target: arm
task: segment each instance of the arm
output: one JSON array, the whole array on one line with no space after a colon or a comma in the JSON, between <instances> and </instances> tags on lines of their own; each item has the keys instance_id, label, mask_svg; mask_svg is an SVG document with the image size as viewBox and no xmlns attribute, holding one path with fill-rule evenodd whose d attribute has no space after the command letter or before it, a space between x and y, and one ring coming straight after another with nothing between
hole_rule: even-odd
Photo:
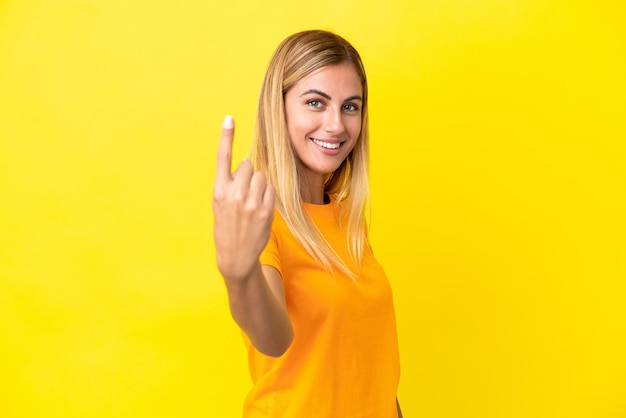
<instances>
[{"instance_id":1,"label":"arm","mask_svg":"<svg viewBox=\"0 0 626 418\"><path fill-rule=\"evenodd\" d=\"M213 196L214 235L218 269L223 277L227 289L231 314L236 322L248 336L255 347L262 353L272 356L281 356L289 346L293 338L293 329L286 310L281 278L279 272L270 267L262 267L259 262L259 257L268 241L273 218L274 202L274 190L267 182L262 172L254 172L251 162L244 160L235 173L231 173L232 144L234 129L232 118L228 117L224 121L218 153L217 170Z\"/></svg>"},{"instance_id":2,"label":"arm","mask_svg":"<svg viewBox=\"0 0 626 418\"><path fill-rule=\"evenodd\" d=\"M289 346L293 338L293 329L286 310L281 276L274 268L267 266L261 266L257 263L250 275L243 281L231 280L224 276L228 294L231 313L235 321L250 339L255 348L266 355L277 357L283 354Z\"/></svg>"}]
</instances>

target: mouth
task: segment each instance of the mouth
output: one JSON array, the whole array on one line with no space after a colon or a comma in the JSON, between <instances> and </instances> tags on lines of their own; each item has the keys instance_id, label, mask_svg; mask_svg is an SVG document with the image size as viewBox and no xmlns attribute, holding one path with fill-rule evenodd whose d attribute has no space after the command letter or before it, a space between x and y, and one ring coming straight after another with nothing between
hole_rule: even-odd
<instances>
[{"instance_id":1,"label":"mouth","mask_svg":"<svg viewBox=\"0 0 626 418\"><path fill-rule=\"evenodd\" d=\"M334 150L338 149L342 146L344 142L328 142L313 138L309 138L316 144L322 147L330 150Z\"/></svg>"}]
</instances>

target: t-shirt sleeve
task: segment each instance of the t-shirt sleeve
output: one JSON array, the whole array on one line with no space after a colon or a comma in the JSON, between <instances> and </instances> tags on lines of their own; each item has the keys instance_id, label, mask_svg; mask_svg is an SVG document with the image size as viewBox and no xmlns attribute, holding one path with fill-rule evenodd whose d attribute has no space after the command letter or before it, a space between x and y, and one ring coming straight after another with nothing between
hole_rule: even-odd
<instances>
[{"instance_id":1,"label":"t-shirt sleeve","mask_svg":"<svg viewBox=\"0 0 626 418\"><path fill-rule=\"evenodd\" d=\"M282 271L281 267L279 250L278 245L278 238L276 232L272 226L272 229L269 240L265 248L262 252L260 256L260 261L261 265L268 265L278 270L282 277Z\"/></svg>"}]
</instances>

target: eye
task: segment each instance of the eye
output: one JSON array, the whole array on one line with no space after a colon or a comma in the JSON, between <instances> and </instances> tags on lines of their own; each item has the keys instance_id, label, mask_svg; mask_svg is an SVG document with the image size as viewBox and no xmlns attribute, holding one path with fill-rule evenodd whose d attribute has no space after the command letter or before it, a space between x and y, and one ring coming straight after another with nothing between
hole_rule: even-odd
<instances>
[{"instance_id":1,"label":"eye","mask_svg":"<svg viewBox=\"0 0 626 418\"><path fill-rule=\"evenodd\" d=\"M323 103L319 100L309 100L308 102L307 100L307 105L311 107L317 108L321 108L323 105Z\"/></svg>"},{"instance_id":2,"label":"eye","mask_svg":"<svg viewBox=\"0 0 626 418\"><path fill-rule=\"evenodd\" d=\"M356 105L352 104L344 104L343 107L343 109L350 112L354 112L359 110L359 109Z\"/></svg>"}]
</instances>

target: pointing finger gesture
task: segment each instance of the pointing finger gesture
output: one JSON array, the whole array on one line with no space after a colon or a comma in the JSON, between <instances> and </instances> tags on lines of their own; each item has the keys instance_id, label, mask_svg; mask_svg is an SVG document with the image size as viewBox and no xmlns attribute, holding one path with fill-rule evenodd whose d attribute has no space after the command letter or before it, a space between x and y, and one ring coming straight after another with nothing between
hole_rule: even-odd
<instances>
[{"instance_id":1,"label":"pointing finger gesture","mask_svg":"<svg viewBox=\"0 0 626 418\"><path fill-rule=\"evenodd\" d=\"M268 240L273 218L274 198L274 190L267 182L263 172L255 172L250 161L243 160L233 174L231 165L234 130L234 123L232 117L226 116L223 123L217 155L217 168L213 195L214 235L218 267L225 280L243 281L251 272Z\"/></svg>"}]
</instances>

